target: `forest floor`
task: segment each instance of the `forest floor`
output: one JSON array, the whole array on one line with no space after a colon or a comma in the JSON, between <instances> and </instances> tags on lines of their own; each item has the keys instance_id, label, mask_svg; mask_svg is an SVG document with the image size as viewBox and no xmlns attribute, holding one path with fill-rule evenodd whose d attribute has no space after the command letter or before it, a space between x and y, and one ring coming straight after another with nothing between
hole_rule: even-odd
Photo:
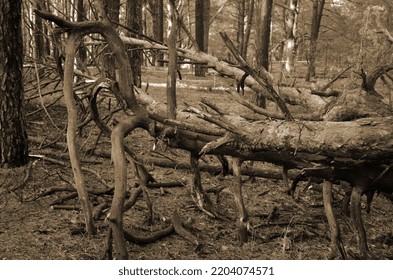
<instances>
[{"instance_id":1,"label":"forest floor","mask_svg":"<svg viewBox=\"0 0 393 280\"><path fill-rule=\"evenodd\" d=\"M301 196L296 202L287 194L282 181L258 178L254 181L244 175L244 195L250 223L249 242L241 246L237 236L236 212L230 187L233 183L231 176L222 177L204 172L202 176L203 186L207 189L219 186L227 186L220 195L216 207L231 220L212 219L196 208L190 193L191 174L187 170L164 168L152 165L146 165L149 171L158 182L184 181L185 186L149 190L154 206L153 225L148 225L146 205L142 198L125 214L124 227L138 236L148 235L167 226L174 211L178 212L181 219L191 225L190 231L203 243L202 249L197 251L191 243L174 233L150 244L143 245L127 243L130 259L292 259L326 259L329 254L329 232L322 204L322 194L318 185L306 191L300 183ZM107 224L104 220L108 210L95 222L99 230L95 236L75 233L83 224L83 216L77 198L65 199L72 191L73 178L65 142L66 108L60 101L47 108L48 114L43 110L34 112L41 107L40 101L29 102L27 122L31 155L44 155L47 159L32 158L31 167L0 171L0 259L101 259L106 245ZM232 80L210 74L206 80L185 73L178 89L178 108L185 108L184 101L195 106L203 97L230 112L241 113L247 110L229 99L221 88L235 85ZM84 128L80 141L82 165L96 172L105 180L106 184L91 172L85 172L87 188L91 190L105 189L113 184L113 166L110 160L110 139L101 137L95 153L89 154L99 133L96 127L90 124ZM370 250L382 259L393 259L393 204L383 196L376 196L369 214L364 211L363 216L368 236ZM178 162L188 162L188 154L183 151L167 149L162 143L157 143L153 152L154 140L145 131L134 131L127 139L127 143L139 156L160 158L164 155ZM349 219L341 213L342 189L334 186L334 209L341 228L344 245L352 258L357 252L357 242ZM165 102L165 88L159 86L166 80L166 72L153 68L144 71L143 82L149 82L148 92L157 100ZM105 201L111 202L111 195L93 195L89 197L94 207ZM219 164L214 157L205 156L201 162ZM60 96L61 92L43 100L46 104ZM273 219L267 225L267 219L272 209L276 209ZM129 184L132 189L134 180L130 170ZM255 163L254 168L262 167L263 163ZM69 209L58 209L60 205L66 205ZM24 182L27 171L30 177ZM211 199L216 202L216 198L212 193ZM54 190L49 195L47 190ZM60 198L65 202L59 203Z\"/></svg>"}]
</instances>

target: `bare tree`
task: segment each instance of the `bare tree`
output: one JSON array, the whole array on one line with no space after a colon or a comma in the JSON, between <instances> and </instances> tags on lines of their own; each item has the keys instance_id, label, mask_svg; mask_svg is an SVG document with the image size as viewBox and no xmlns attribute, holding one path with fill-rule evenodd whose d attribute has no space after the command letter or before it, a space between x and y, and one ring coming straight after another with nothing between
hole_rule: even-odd
<instances>
[{"instance_id":1,"label":"bare tree","mask_svg":"<svg viewBox=\"0 0 393 280\"><path fill-rule=\"evenodd\" d=\"M21 25L21 10L22 0L4 0L0 2L0 79L2 86L0 86L0 167L9 167L22 166L28 162L28 148L24 117L22 72L23 62L23 47Z\"/></svg>"}]
</instances>

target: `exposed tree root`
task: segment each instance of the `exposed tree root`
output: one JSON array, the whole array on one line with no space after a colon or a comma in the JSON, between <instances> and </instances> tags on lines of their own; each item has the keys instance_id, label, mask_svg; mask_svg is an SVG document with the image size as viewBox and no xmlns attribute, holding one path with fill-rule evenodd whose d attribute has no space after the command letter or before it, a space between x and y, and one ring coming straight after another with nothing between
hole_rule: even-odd
<instances>
[{"instance_id":1,"label":"exposed tree root","mask_svg":"<svg viewBox=\"0 0 393 280\"><path fill-rule=\"evenodd\" d=\"M190 170L193 175L193 178L191 186L191 193L194 200L199 209L206 214L211 217L216 218L220 216L216 211L209 197L203 188L201 182L201 177L199 168L198 164L198 160L199 156L195 155L194 153L190 153Z\"/></svg>"}]
</instances>

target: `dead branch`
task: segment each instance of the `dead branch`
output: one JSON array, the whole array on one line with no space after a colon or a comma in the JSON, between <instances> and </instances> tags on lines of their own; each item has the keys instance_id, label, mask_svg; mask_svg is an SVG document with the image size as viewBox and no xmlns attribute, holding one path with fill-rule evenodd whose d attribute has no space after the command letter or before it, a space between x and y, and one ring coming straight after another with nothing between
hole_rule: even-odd
<instances>
[{"instance_id":1,"label":"dead branch","mask_svg":"<svg viewBox=\"0 0 393 280\"><path fill-rule=\"evenodd\" d=\"M245 99L236 92L234 91L226 91L230 94L229 98L248 108L254 112L265 116L270 118L279 119L284 119L284 116L281 114L276 114L268 110L262 108L252 103Z\"/></svg>"},{"instance_id":2,"label":"dead branch","mask_svg":"<svg viewBox=\"0 0 393 280\"><path fill-rule=\"evenodd\" d=\"M342 71L332 79L324 86L320 89L320 92L324 92L336 81L346 72L353 67L351 66L353 65L350 65Z\"/></svg>"},{"instance_id":3,"label":"dead branch","mask_svg":"<svg viewBox=\"0 0 393 280\"><path fill-rule=\"evenodd\" d=\"M124 234L125 238L128 242L130 242L138 244L147 244L152 243L175 232L174 225L172 224L167 227L150 235L140 236L138 236L130 232L131 231L124 230Z\"/></svg>"},{"instance_id":4,"label":"dead branch","mask_svg":"<svg viewBox=\"0 0 393 280\"><path fill-rule=\"evenodd\" d=\"M66 167L70 164L63 161L49 157L45 155L36 155L30 154L29 157L34 158L36 158L56 164L61 165ZM95 176L102 184L108 188L112 188L102 177L99 173L92 169L85 167L81 167L82 171L88 172Z\"/></svg>"},{"instance_id":5,"label":"dead branch","mask_svg":"<svg viewBox=\"0 0 393 280\"><path fill-rule=\"evenodd\" d=\"M193 244L195 247L194 251L198 252L201 248L201 245L197 238L186 229L182 224L180 220L180 218L176 210L173 213L172 217L172 221L175 232Z\"/></svg>"},{"instance_id":6,"label":"dead branch","mask_svg":"<svg viewBox=\"0 0 393 280\"><path fill-rule=\"evenodd\" d=\"M287 120L293 120L292 116L281 97L278 94L273 88L272 79L268 72L263 69L259 73L254 69L248 65L248 64L240 55L237 49L225 32L219 32L224 42L238 62L243 70L253 77L256 82L260 85L269 96L277 105Z\"/></svg>"}]
</instances>

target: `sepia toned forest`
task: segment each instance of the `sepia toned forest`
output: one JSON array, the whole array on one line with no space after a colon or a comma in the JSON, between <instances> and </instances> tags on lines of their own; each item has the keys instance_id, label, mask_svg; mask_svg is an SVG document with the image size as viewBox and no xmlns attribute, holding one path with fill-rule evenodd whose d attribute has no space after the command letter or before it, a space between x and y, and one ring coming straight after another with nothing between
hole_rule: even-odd
<instances>
[{"instance_id":1,"label":"sepia toned forest","mask_svg":"<svg viewBox=\"0 0 393 280\"><path fill-rule=\"evenodd\" d=\"M393 57L393 4L383 0L216 0L22 0L0 3L0 114L0 238L0 258L5 259L385 259L392 259L393 139L392 119Z\"/></svg>"}]
</instances>

